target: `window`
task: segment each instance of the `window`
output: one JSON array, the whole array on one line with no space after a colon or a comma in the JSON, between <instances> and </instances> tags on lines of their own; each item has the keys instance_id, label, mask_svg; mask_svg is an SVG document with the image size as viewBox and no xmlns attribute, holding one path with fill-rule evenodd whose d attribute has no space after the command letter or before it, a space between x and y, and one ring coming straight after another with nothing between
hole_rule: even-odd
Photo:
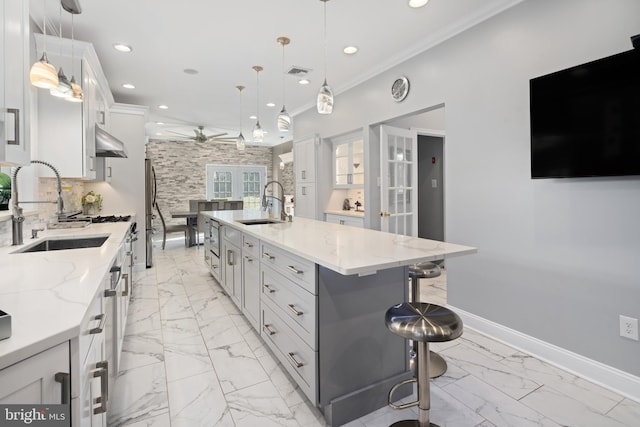
<instances>
[{"instance_id":1,"label":"window","mask_svg":"<svg viewBox=\"0 0 640 427\"><path fill-rule=\"evenodd\" d=\"M266 182L266 166L257 166L221 165L211 164L207 166L207 178L206 199L213 199L243 200L244 209L257 210L261 209L261 197L264 185Z\"/></svg>"}]
</instances>

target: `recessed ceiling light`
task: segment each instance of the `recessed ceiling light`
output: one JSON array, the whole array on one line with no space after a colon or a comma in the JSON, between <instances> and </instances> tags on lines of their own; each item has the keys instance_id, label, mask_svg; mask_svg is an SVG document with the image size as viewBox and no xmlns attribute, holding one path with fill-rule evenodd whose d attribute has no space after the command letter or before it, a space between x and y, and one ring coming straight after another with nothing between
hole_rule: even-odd
<instances>
[{"instance_id":1,"label":"recessed ceiling light","mask_svg":"<svg viewBox=\"0 0 640 427\"><path fill-rule=\"evenodd\" d=\"M166 105L162 104L163 105L158 105L158 108L161 109L166 109L170 108Z\"/></svg>"},{"instance_id":2,"label":"recessed ceiling light","mask_svg":"<svg viewBox=\"0 0 640 427\"><path fill-rule=\"evenodd\" d=\"M430 0L409 0L408 5L412 8L419 8L425 6L428 2Z\"/></svg>"},{"instance_id":3,"label":"recessed ceiling light","mask_svg":"<svg viewBox=\"0 0 640 427\"><path fill-rule=\"evenodd\" d=\"M257 116L253 115L249 116L249 119L254 120L258 119L257 118Z\"/></svg>"},{"instance_id":4,"label":"recessed ceiling light","mask_svg":"<svg viewBox=\"0 0 640 427\"><path fill-rule=\"evenodd\" d=\"M163 136L163 133L161 132L156 132L156 136Z\"/></svg>"},{"instance_id":5,"label":"recessed ceiling light","mask_svg":"<svg viewBox=\"0 0 640 427\"><path fill-rule=\"evenodd\" d=\"M164 125L164 122L158 121L155 123L158 125Z\"/></svg>"},{"instance_id":6,"label":"recessed ceiling light","mask_svg":"<svg viewBox=\"0 0 640 427\"><path fill-rule=\"evenodd\" d=\"M307 79L302 79L297 82L301 85L307 85L311 82Z\"/></svg>"},{"instance_id":7,"label":"recessed ceiling light","mask_svg":"<svg viewBox=\"0 0 640 427\"><path fill-rule=\"evenodd\" d=\"M354 46L346 46L343 50L344 53L348 55L352 55L358 52L358 47Z\"/></svg>"},{"instance_id":8,"label":"recessed ceiling light","mask_svg":"<svg viewBox=\"0 0 640 427\"><path fill-rule=\"evenodd\" d=\"M199 73L199 71L195 69L187 68L182 71L186 74L193 75L195 75Z\"/></svg>"},{"instance_id":9,"label":"recessed ceiling light","mask_svg":"<svg viewBox=\"0 0 640 427\"><path fill-rule=\"evenodd\" d=\"M115 44L113 45L114 49L119 50L117 51L128 53L132 51L132 47L128 45L122 44Z\"/></svg>"},{"instance_id":10,"label":"recessed ceiling light","mask_svg":"<svg viewBox=\"0 0 640 427\"><path fill-rule=\"evenodd\" d=\"M121 85L123 86L121 87L128 89L135 89L135 86L132 84L126 83Z\"/></svg>"},{"instance_id":11,"label":"recessed ceiling light","mask_svg":"<svg viewBox=\"0 0 640 427\"><path fill-rule=\"evenodd\" d=\"M275 103L271 102L270 102L266 104L266 106L271 108L275 107Z\"/></svg>"}]
</instances>

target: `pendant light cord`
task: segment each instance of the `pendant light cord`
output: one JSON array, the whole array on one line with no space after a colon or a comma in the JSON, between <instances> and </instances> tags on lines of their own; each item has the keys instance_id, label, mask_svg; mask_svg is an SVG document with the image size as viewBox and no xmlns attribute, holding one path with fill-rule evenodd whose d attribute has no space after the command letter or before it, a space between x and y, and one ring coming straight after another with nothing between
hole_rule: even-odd
<instances>
[{"instance_id":1,"label":"pendant light cord","mask_svg":"<svg viewBox=\"0 0 640 427\"><path fill-rule=\"evenodd\" d=\"M327 28L326 24L327 20L326 15L326 2L329 0L322 0L324 4L324 82L326 85L327 75L327 35Z\"/></svg>"},{"instance_id":2,"label":"pendant light cord","mask_svg":"<svg viewBox=\"0 0 640 427\"><path fill-rule=\"evenodd\" d=\"M283 100L282 98L283 104L283 110L285 106L285 44L283 41L282 46L282 86Z\"/></svg>"}]
</instances>

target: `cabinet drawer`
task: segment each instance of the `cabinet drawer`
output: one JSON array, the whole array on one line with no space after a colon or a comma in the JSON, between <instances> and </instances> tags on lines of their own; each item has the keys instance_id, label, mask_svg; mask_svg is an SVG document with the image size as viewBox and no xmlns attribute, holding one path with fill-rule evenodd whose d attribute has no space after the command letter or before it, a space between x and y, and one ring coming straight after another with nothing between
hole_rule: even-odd
<instances>
[{"instance_id":1,"label":"cabinet drawer","mask_svg":"<svg viewBox=\"0 0 640 427\"><path fill-rule=\"evenodd\" d=\"M262 269L261 281L262 295L262 300L268 299L274 303L282 312L281 314L297 335L301 337L312 349L317 350L316 329L316 300L316 296L297 285L285 277L280 273L265 265Z\"/></svg>"},{"instance_id":2,"label":"cabinet drawer","mask_svg":"<svg viewBox=\"0 0 640 427\"><path fill-rule=\"evenodd\" d=\"M316 276L316 265L312 262L299 257L291 253L267 244L261 244L261 257L262 265L268 265L281 273L286 277L298 284L311 293L317 295Z\"/></svg>"},{"instance_id":3,"label":"cabinet drawer","mask_svg":"<svg viewBox=\"0 0 640 427\"><path fill-rule=\"evenodd\" d=\"M263 321L261 335L268 345L310 400L315 405L317 401L317 353L304 343L286 324L276 313L277 308L271 306L270 301L266 300L262 306Z\"/></svg>"},{"instance_id":4,"label":"cabinet drawer","mask_svg":"<svg viewBox=\"0 0 640 427\"><path fill-rule=\"evenodd\" d=\"M250 254L259 259L260 243L259 239L249 235L243 234L243 243L242 248L243 254Z\"/></svg>"},{"instance_id":5,"label":"cabinet drawer","mask_svg":"<svg viewBox=\"0 0 640 427\"><path fill-rule=\"evenodd\" d=\"M222 231L223 238L229 241L238 247L242 247L242 233L239 231L231 227L225 226L222 227L223 233Z\"/></svg>"}]
</instances>

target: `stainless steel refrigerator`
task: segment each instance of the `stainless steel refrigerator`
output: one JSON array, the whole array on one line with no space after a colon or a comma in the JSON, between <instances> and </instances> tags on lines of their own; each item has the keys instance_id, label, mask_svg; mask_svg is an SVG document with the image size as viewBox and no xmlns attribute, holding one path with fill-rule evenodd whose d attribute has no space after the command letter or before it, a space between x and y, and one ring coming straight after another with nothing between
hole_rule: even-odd
<instances>
[{"instance_id":1,"label":"stainless steel refrigerator","mask_svg":"<svg viewBox=\"0 0 640 427\"><path fill-rule=\"evenodd\" d=\"M145 159L145 227L146 249L146 267L149 268L153 266L153 247L152 243L153 227L153 211L155 207L156 199L156 188L157 190L155 171L152 163L150 159Z\"/></svg>"}]
</instances>

